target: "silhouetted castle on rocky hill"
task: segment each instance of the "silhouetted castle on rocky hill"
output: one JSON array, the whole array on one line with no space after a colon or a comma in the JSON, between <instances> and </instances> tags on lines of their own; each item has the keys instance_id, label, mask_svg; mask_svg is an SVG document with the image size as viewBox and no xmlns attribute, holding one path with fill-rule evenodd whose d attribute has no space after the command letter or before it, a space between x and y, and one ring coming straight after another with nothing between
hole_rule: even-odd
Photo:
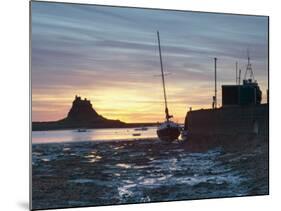
<instances>
[{"instance_id":1,"label":"silhouetted castle on rocky hill","mask_svg":"<svg viewBox=\"0 0 281 211\"><path fill-rule=\"evenodd\" d=\"M82 101L81 97L76 95L71 108L67 115L66 119L73 121L86 121L101 120L105 120L105 118L104 118L97 113L93 108L91 102L85 98Z\"/></svg>"},{"instance_id":2,"label":"silhouetted castle on rocky hill","mask_svg":"<svg viewBox=\"0 0 281 211\"><path fill-rule=\"evenodd\" d=\"M81 97L79 96L75 96L75 98L72 104L72 106L66 118L57 121L45 122L33 122L32 125L32 130L45 130L66 129L89 128L110 128L125 127L126 123L122 122L119 120L113 120L107 119L97 113L93 107L90 101L85 98L86 99L81 99Z\"/></svg>"}]
</instances>

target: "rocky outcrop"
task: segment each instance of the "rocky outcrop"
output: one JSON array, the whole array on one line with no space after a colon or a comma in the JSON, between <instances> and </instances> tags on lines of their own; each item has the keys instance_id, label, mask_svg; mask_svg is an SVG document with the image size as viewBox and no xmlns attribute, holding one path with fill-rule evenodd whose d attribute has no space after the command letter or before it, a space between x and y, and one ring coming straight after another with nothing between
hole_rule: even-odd
<instances>
[{"instance_id":1,"label":"rocky outcrop","mask_svg":"<svg viewBox=\"0 0 281 211\"><path fill-rule=\"evenodd\" d=\"M32 129L33 131L40 130L48 130L65 129L88 128L110 128L125 127L126 123L122 122L119 120L113 120L107 119L97 113L93 107L90 101L85 98L86 99L81 99L81 97L79 96L75 96L75 98L72 104L72 106L66 118L57 121L47 122L33 122L32 125Z\"/></svg>"},{"instance_id":2,"label":"rocky outcrop","mask_svg":"<svg viewBox=\"0 0 281 211\"><path fill-rule=\"evenodd\" d=\"M104 118L98 114L92 106L91 102L85 98L83 101L81 98L82 97L76 96L74 102L73 100L72 106L66 118L66 120L70 121L83 122L102 121L107 119Z\"/></svg>"}]
</instances>

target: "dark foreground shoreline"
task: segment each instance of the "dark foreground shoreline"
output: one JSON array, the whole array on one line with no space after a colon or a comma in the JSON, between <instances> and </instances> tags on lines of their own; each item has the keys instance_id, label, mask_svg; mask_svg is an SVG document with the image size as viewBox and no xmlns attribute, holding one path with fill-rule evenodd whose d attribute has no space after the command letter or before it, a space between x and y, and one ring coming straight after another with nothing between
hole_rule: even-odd
<instances>
[{"instance_id":1,"label":"dark foreground shoreline","mask_svg":"<svg viewBox=\"0 0 281 211\"><path fill-rule=\"evenodd\" d=\"M175 142L171 144L161 142L156 139L151 139L127 141L83 142L43 144L32 144L32 208L37 209L71 207L92 206L133 203L211 198L240 196L263 195L269 194L268 159L268 142L262 137L248 137L240 138L233 137L234 144L225 144L230 141L224 137L211 141L203 137L198 137L184 143Z\"/></svg>"}]
</instances>

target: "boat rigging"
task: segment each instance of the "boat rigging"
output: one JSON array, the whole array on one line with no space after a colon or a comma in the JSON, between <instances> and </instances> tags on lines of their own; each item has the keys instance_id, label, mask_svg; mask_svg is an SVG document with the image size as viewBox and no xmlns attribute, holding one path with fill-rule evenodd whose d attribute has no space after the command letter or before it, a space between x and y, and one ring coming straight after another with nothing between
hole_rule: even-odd
<instances>
[{"instance_id":1,"label":"boat rigging","mask_svg":"<svg viewBox=\"0 0 281 211\"><path fill-rule=\"evenodd\" d=\"M180 134L180 126L176 123L170 120L174 116L169 114L167 98L166 92L165 79L163 70L163 66L161 50L160 38L159 31L157 31L158 45L160 61L161 72L162 80L163 92L164 96L165 108L165 117L166 121L159 125L157 129L157 134L160 140L171 142L178 139L178 138Z\"/></svg>"}]
</instances>

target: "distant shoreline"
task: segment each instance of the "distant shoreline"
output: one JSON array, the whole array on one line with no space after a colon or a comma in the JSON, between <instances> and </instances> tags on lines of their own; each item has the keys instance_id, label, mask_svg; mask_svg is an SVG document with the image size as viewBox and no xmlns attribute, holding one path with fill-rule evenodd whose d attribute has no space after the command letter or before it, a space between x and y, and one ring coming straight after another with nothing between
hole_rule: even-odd
<instances>
[{"instance_id":1,"label":"distant shoreline","mask_svg":"<svg viewBox=\"0 0 281 211\"><path fill-rule=\"evenodd\" d=\"M93 126L89 125L69 126L70 125L59 124L58 121L56 122L32 122L32 131L44 131L63 130L75 130L83 128L84 129L101 129L120 128L126 128L145 127L158 126L159 123L125 123L121 125L120 124L116 125L98 125L100 124L92 125Z\"/></svg>"}]
</instances>

